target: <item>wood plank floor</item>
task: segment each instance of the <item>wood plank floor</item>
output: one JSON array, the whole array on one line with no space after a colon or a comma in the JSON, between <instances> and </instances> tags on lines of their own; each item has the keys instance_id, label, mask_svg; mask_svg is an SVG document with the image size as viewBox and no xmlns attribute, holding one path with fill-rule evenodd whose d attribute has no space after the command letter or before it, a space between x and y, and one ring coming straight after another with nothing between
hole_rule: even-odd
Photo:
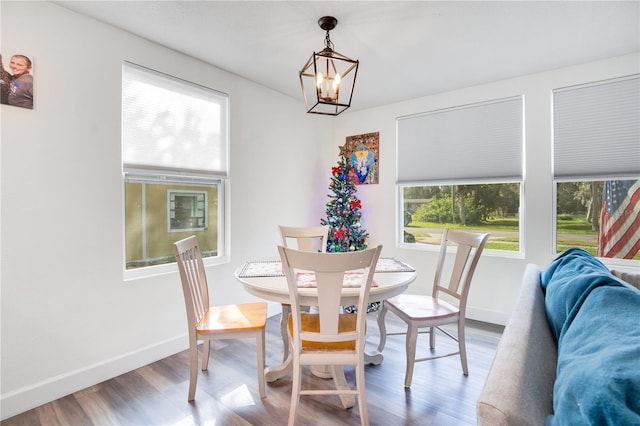
<instances>
[{"instance_id":1,"label":"wood plank floor","mask_svg":"<svg viewBox=\"0 0 640 426\"><path fill-rule=\"evenodd\" d=\"M291 391L290 377L266 385L267 398L261 400L258 395L255 368L255 348L251 339L213 342L209 370L199 374L195 403L187 403L188 375L188 352L184 351L151 364L15 416L2 422L2 426L97 425L283 425L287 423ZM404 390L405 354L405 336L389 336L383 353L385 358L381 365L366 366L366 380L368 411L371 424L385 426L416 425L476 425L475 404L491 364L503 327L468 321L467 330L467 345L469 376L464 377L458 356L423 362L416 364L411 390ZM337 396L302 396L297 421L301 425L360 425L359 408L343 409ZM266 335L266 361L268 365L278 364L281 359L281 342L279 332L279 315L268 320ZM331 388L332 382L306 373L302 387ZM370 313L368 345L374 348L378 340L375 318L378 313ZM404 324L391 313L387 313L387 332L402 331ZM455 343L442 334L437 341L437 352L444 353L455 347ZM420 335L418 355L428 352L428 335ZM353 367L345 367L347 380L353 386L355 379Z\"/></svg>"}]
</instances>

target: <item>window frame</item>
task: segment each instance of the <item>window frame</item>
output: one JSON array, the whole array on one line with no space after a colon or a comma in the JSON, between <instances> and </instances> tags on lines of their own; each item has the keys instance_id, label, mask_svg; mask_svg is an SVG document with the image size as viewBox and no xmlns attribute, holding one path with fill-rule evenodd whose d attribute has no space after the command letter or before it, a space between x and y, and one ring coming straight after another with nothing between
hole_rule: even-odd
<instances>
[{"instance_id":1,"label":"window frame","mask_svg":"<svg viewBox=\"0 0 640 426\"><path fill-rule=\"evenodd\" d=\"M208 195L206 191L190 190L167 189L167 232L171 233L174 232L199 231L205 231L208 227ZM202 226L191 227L189 228L173 228L171 221L175 218L176 206L176 199L178 195L183 196L189 196L196 197L202 194L203 201L196 198L194 201L199 204L202 203L202 209L197 208L196 210L202 210L202 217L195 216L196 219L202 219L203 223ZM175 197L172 199L172 195Z\"/></svg>"},{"instance_id":2,"label":"window frame","mask_svg":"<svg viewBox=\"0 0 640 426\"><path fill-rule=\"evenodd\" d=\"M601 176L571 177L554 177L553 182L553 224L552 229L551 252L555 258L558 254L557 250L558 242L558 216L557 212L558 206L558 184L570 182L583 182L600 181L604 182L610 180L621 180L640 179L640 176L630 176L626 174L625 175L615 176L609 175L605 176ZM595 256L599 259L607 266L612 268L616 267L624 269L631 267L634 268L640 268L640 260L619 258L603 257Z\"/></svg>"},{"instance_id":3,"label":"window frame","mask_svg":"<svg viewBox=\"0 0 640 426\"><path fill-rule=\"evenodd\" d=\"M485 249L486 254L512 258L524 258L525 243L524 238L524 204L525 168L524 156L525 150L525 96L522 93L442 108L396 118L396 245L400 248L439 251L439 245L404 243L404 187L416 186L485 185L519 183L519 203L518 220L519 250L515 251ZM478 138L485 139L497 128L501 129L498 135L510 137L500 137L492 152L499 148L509 152L508 159L518 159L518 168L507 164L503 167L488 167L483 163L462 177L452 176L435 176L430 173L419 172L400 175L401 164L406 161L400 157L403 151L400 147L401 125L405 126L404 130L410 138L416 134L428 134L430 117L438 117L440 114L444 117L440 122L433 122L433 133L440 137L444 134L442 130L453 121L451 117L470 117L470 129L479 122L484 127L484 118L491 120L497 125L484 133L479 131ZM458 127L455 132L450 135L454 141L454 145L463 151L466 143L464 138L460 139ZM425 150L422 143L416 144L415 140L409 139L406 143L408 147L415 147L419 151ZM409 163L408 167L415 172L416 167ZM471 131L465 127L467 133ZM415 130L422 129L421 133ZM503 114L507 117L505 121Z\"/></svg>"},{"instance_id":4,"label":"window frame","mask_svg":"<svg viewBox=\"0 0 640 426\"><path fill-rule=\"evenodd\" d=\"M214 182L217 187L217 255L203 257L203 262L205 266L224 264L230 262L230 201L229 196L230 134L230 104L229 95L220 91L142 66L123 60L123 81L122 88L124 101L125 83L124 79L125 67L146 71L174 82L183 83L215 95L221 104L219 120L222 131L218 141L223 157L219 159L222 169L208 170L163 166L127 163L124 158L124 150L125 138L123 126L123 156L121 160L122 166L122 263L123 277L125 281L155 276L170 273L177 271L177 265L175 261L157 265L144 266L127 270L126 203L126 196L125 185L128 178L133 177L151 182L175 181L183 185L196 184L200 182ZM167 187L167 212L163 214L169 219L169 200ZM168 222L166 232L188 232L187 230L170 231Z\"/></svg>"},{"instance_id":5,"label":"window frame","mask_svg":"<svg viewBox=\"0 0 640 426\"><path fill-rule=\"evenodd\" d=\"M519 183L519 210L518 215L519 227L518 231L519 247L517 251L491 249L485 248L483 253L492 256L507 258L525 259L524 222L524 179L487 179L485 180L440 181L428 181L404 182L396 184L396 240L398 248L413 250L417 250L435 252L440 252L440 244L430 244L408 243L404 241L404 187L427 186L480 185Z\"/></svg>"},{"instance_id":6,"label":"window frame","mask_svg":"<svg viewBox=\"0 0 640 426\"><path fill-rule=\"evenodd\" d=\"M640 168L631 171L617 165L615 156L609 155L605 161L609 168L602 170L590 170L583 165L590 164L600 155L600 148L605 142L599 145L592 140L587 144L588 150L584 152L585 146L581 144L582 156L574 162L568 160L567 155L563 153L567 146L575 146L568 137L566 139L559 135L558 128L567 123L573 124L572 130L579 132L584 131L584 127L594 124L583 118L580 123L580 111L574 116L567 115L566 109L561 115L557 113L556 95L565 96L573 92L578 97L580 92L585 93L591 89L597 90L615 85L634 84L636 95L640 74L631 75L616 77L604 80L590 82L552 89L551 94L552 115L551 113L552 139L552 202L553 206L552 235L550 250L554 257L557 256L558 236L558 185L562 183L640 179ZM635 268L640 267L640 260L605 257L597 257L607 266L625 269L630 267ZM611 116L607 115L608 119L616 118L635 117L637 113L638 103L624 103L631 108L631 113L626 112ZM630 143L627 139L620 137L612 148L610 140L606 142L609 151L618 152ZM587 95L593 97L588 104L590 108L595 108L595 104L592 99L600 99L595 91ZM623 127L623 134L629 135L634 131L627 127ZM630 154L629 158L638 158L638 150ZM625 99L628 95L628 90L619 91ZM634 95L631 99L638 99ZM582 127L575 125L582 123ZM572 122L577 118L576 123Z\"/></svg>"},{"instance_id":7,"label":"window frame","mask_svg":"<svg viewBox=\"0 0 640 426\"><path fill-rule=\"evenodd\" d=\"M204 267L229 263L230 243L228 236L230 231L230 202L228 192L229 180L225 178L204 175L195 173L190 175L182 174L178 175L174 173L164 175L161 171L153 170L128 168L123 172L122 181L122 227L122 250L123 258L122 263L124 280L126 281L166 274L177 271L177 265L175 261L157 265L151 265L127 270L126 243L126 226L125 217L126 213L125 196L125 184L128 179L153 183L168 182L184 185L202 182L216 184L218 193L217 204L217 218L218 222L217 245L218 252L217 256L203 256Z\"/></svg>"}]
</instances>

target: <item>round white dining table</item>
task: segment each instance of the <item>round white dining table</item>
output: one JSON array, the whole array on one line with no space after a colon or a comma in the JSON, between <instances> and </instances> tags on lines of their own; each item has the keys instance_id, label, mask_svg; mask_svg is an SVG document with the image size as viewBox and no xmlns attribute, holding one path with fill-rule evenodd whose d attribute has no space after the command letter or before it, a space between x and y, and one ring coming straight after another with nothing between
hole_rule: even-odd
<instances>
[{"instance_id":1,"label":"round white dining table","mask_svg":"<svg viewBox=\"0 0 640 426\"><path fill-rule=\"evenodd\" d=\"M245 267L240 267L234 272L237 280L242 283L246 291L255 296L262 299L283 304L289 304L290 300L287 282L284 274L275 276L247 276L243 274ZM374 275L375 286L371 286L369 302L380 302L403 293L416 278L415 270L409 271L376 271ZM281 365L265 368L265 377L268 382L273 382L289 373L292 367L292 361L290 355ZM307 306L317 306L317 292L315 288L299 288L300 305ZM342 288L342 305L355 305L358 301L359 288ZM365 361L374 364L380 364L384 357L377 350L373 352L365 352Z\"/></svg>"}]
</instances>

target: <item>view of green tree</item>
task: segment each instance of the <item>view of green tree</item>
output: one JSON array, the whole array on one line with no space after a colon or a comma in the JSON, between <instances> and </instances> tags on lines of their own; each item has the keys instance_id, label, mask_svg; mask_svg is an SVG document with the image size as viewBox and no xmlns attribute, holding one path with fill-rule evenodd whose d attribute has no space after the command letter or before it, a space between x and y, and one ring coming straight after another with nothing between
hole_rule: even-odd
<instances>
[{"instance_id":1,"label":"view of green tree","mask_svg":"<svg viewBox=\"0 0 640 426\"><path fill-rule=\"evenodd\" d=\"M506 184L466 185L419 187L405 187L405 201L420 199L425 202L415 206L412 212L414 220L423 222L454 223L465 225L476 225L487 221L491 218L503 217L517 215L519 208L519 184L515 183Z\"/></svg>"},{"instance_id":2,"label":"view of green tree","mask_svg":"<svg viewBox=\"0 0 640 426\"><path fill-rule=\"evenodd\" d=\"M404 241L408 243L429 244L440 244L439 236L443 227L484 230L492 233L486 247L500 250L519 251L519 221L520 187L519 183L504 183L500 184L423 186L403 187L404 203L404 220L405 224Z\"/></svg>"},{"instance_id":3,"label":"view of green tree","mask_svg":"<svg viewBox=\"0 0 640 426\"><path fill-rule=\"evenodd\" d=\"M597 232L599 229L599 219L602 200L603 181L587 181L585 182L562 182L557 184L557 213L558 217L565 215L584 215L585 223L591 224L591 229Z\"/></svg>"}]
</instances>

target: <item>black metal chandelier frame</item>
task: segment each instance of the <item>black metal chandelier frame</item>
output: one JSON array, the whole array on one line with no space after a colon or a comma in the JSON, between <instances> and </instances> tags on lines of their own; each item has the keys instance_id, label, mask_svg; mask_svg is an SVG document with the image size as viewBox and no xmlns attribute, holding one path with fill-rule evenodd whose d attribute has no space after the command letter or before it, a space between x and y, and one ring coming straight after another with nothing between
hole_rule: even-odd
<instances>
[{"instance_id":1,"label":"black metal chandelier frame","mask_svg":"<svg viewBox=\"0 0 640 426\"><path fill-rule=\"evenodd\" d=\"M314 52L299 73L300 81L308 114L309 113L337 116L351 106L352 97L359 64L359 60L354 60L334 50L334 46L330 38L329 32L335 28L338 22L336 18L330 16L326 16L319 19L318 23L321 29L325 30L325 48L319 52Z\"/></svg>"}]
</instances>

